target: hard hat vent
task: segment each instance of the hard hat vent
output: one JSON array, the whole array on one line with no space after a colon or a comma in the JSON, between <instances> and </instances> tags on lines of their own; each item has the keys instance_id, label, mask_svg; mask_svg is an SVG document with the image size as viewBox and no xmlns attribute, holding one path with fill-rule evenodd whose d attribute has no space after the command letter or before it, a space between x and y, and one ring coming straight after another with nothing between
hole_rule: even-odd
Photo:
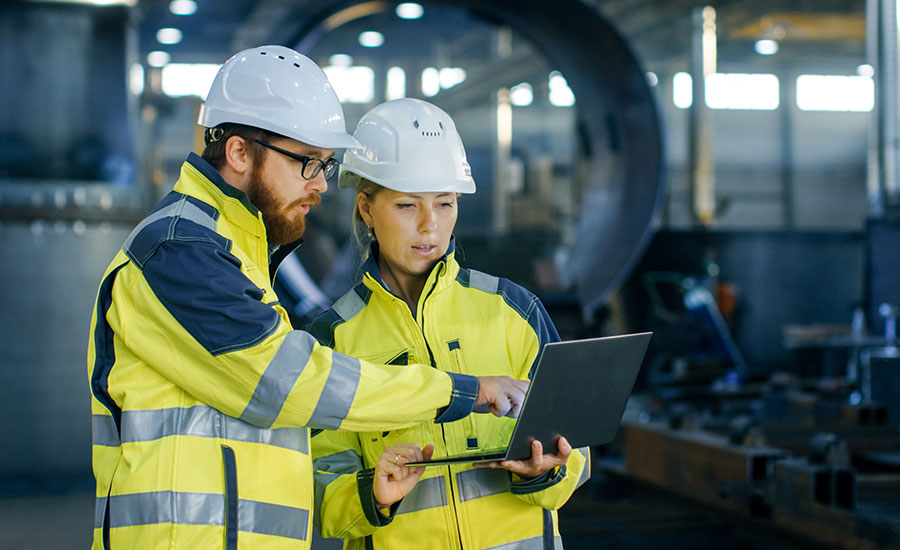
<instances>
[{"instance_id":1,"label":"hard hat vent","mask_svg":"<svg viewBox=\"0 0 900 550\"><path fill-rule=\"evenodd\" d=\"M286 60L285 56L281 55L277 55L277 58L281 60ZM260 51L259 54L263 56L265 56L269 53L265 51ZM296 68L300 68L300 65L294 61L293 66Z\"/></svg>"}]
</instances>

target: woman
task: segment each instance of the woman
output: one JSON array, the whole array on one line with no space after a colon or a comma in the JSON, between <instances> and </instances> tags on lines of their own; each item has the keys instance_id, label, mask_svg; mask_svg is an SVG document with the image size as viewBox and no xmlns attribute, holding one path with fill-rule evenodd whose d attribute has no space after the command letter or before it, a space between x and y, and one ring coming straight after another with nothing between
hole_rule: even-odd
<instances>
[{"instance_id":1,"label":"woman","mask_svg":"<svg viewBox=\"0 0 900 550\"><path fill-rule=\"evenodd\" d=\"M363 280L314 321L309 330L323 342L346 354L388 364L429 363L440 370L482 375L503 374L522 379L529 378L543 343L559 340L556 330L537 297L510 281L460 267L455 258L452 234L457 218L457 195L476 191L462 144L450 117L435 106L417 99L402 99L378 105L362 118L354 135L366 148L345 153L339 185L356 187L355 231L371 253L363 264ZM515 421L509 418L470 417L448 424L421 424L402 430L369 433L321 432L312 441L316 480L316 522L323 536L345 538L345 548L491 548L515 542L517 549L561 548L555 512L589 476L588 449L572 450L565 438L559 438L557 454L544 454L539 441L534 443L529 460L412 468L404 465L416 459L506 446Z\"/></svg>"}]
</instances>

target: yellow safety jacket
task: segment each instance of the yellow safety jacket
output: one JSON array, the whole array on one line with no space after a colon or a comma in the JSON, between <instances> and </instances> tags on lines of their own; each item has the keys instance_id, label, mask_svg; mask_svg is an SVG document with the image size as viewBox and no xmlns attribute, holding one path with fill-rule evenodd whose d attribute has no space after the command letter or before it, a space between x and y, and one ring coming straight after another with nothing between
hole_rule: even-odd
<instances>
[{"instance_id":1,"label":"yellow safety jacket","mask_svg":"<svg viewBox=\"0 0 900 550\"><path fill-rule=\"evenodd\" d=\"M271 287L270 255L261 214L240 190L228 185L213 167L193 153L184 164L177 185L133 231L106 271L98 290L87 359L92 396L93 462L97 496L93 549L307 549L310 544L313 480L308 427L355 430L397 429L432 419L451 422L471 412L478 391L475 377L445 375L421 364L412 368L368 364L321 346L306 332L293 330Z\"/></svg>"},{"instance_id":2,"label":"yellow safety jacket","mask_svg":"<svg viewBox=\"0 0 900 550\"><path fill-rule=\"evenodd\" d=\"M316 487L316 524L324 537L345 539L345 548L360 549L536 549L561 548L556 512L590 475L589 448L573 450L566 466L532 480L522 480L501 469L474 469L471 464L429 467L412 491L385 516L376 510L372 489L373 467L385 447L400 443L435 444L434 458L470 451L505 447L511 435L515 420L487 415L473 415L459 421L441 424L421 423L408 428L354 433L326 431L315 434L312 440ZM461 267L454 259L453 240L447 256L430 272L414 318L405 302L391 293L381 280L374 253L364 266L363 280L307 327L320 342L333 346L336 350L377 362L403 364L428 361L440 371L484 375L507 375L521 379L529 378L543 343L560 339L540 300L513 282Z\"/></svg>"}]
</instances>

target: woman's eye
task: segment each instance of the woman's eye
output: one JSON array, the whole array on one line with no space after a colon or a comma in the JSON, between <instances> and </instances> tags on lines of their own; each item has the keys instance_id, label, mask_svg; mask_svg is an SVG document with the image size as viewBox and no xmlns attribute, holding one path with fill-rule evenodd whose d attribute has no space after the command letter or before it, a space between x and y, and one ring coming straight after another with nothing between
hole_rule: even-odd
<instances>
[{"instance_id":1,"label":"woman's eye","mask_svg":"<svg viewBox=\"0 0 900 550\"><path fill-rule=\"evenodd\" d=\"M398 203L396 206L401 209L410 208L414 206L412 203Z\"/></svg>"}]
</instances>

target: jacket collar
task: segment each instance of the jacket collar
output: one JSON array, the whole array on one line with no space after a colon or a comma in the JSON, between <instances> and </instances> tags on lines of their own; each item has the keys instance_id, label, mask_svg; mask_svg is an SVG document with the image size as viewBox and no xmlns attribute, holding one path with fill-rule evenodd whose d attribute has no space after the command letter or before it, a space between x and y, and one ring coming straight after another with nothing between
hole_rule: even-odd
<instances>
[{"instance_id":1,"label":"jacket collar","mask_svg":"<svg viewBox=\"0 0 900 550\"><path fill-rule=\"evenodd\" d=\"M182 166L181 175L173 191L192 196L213 206L220 214L219 225L225 236L233 241L238 248L251 255L252 261L261 267L269 264L269 251L267 243L265 226L261 214L257 208L253 206L244 192L227 183L218 171L211 164L192 152ZM274 276L275 269L271 267L269 273ZM227 230L222 226L224 220Z\"/></svg>"},{"instance_id":2,"label":"jacket collar","mask_svg":"<svg viewBox=\"0 0 900 550\"><path fill-rule=\"evenodd\" d=\"M219 171L197 154L192 152L185 162L195 169L210 183L224 195L236 200L241 204L255 217L259 212L257 208L253 206L245 192L234 187L226 182Z\"/></svg>"}]
</instances>

